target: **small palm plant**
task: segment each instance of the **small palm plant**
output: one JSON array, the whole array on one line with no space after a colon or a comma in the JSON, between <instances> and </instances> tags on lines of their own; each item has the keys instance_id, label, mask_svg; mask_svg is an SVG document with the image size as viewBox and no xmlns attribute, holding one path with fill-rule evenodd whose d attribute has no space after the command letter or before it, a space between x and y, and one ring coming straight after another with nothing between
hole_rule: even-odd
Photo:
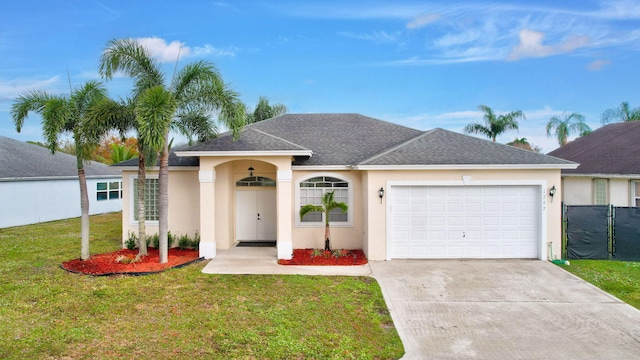
<instances>
[{"instance_id":1,"label":"small palm plant","mask_svg":"<svg viewBox=\"0 0 640 360\"><path fill-rule=\"evenodd\" d=\"M322 200L322 205L316 205L308 204L304 206L300 209L300 216L301 220L306 214L313 212L320 212L324 214L325 222L325 251L331 251L330 240L330 232L329 215L332 210L336 209L340 209L343 214L347 212L348 208L347 204L343 202L336 202L334 198L334 191L324 193Z\"/></svg>"}]
</instances>

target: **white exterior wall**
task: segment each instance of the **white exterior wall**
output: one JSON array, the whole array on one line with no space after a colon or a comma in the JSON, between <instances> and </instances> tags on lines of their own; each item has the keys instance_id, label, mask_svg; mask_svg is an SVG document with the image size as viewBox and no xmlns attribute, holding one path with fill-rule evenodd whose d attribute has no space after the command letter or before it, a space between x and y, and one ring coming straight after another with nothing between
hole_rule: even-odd
<instances>
[{"instance_id":1,"label":"white exterior wall","mask_svg":"<svg viewBox=\"0 0 640 360\"><path fill-rule=\"evenodd\" d=\"M79 183L77 177L67 179L53 179L9 181L0 181L0 228L32 224L81 216ZM90 215L118 211L122 210L122 199L97 201L96 196L96 187L98 182L121 181L120 175L100 178L88 178L87 183Z\"/></svg>"},{"instance_id":2,"label":"white exterior wall","mask_svg":"<svg viewBox=\"0 0 640 360\"><path fill-rule=\"evenodd\" d=\"M593 186L593 179L607 179L607 194L609 203L615 206L620 206L625 207L634 205L632 201L633 192L631 185L631 180L639 180L636 178L608 178L605 176L596 176L592 177L586 176L564 176L562 180L563 186L563 202L567 205L594 205Z\"/></svg>"},{"instance_id":3,"label":"white exterior wall","mask_svg":"<svg viewBox=\"0 0 640 360\"><path fill-rule=\"evenodd\" d=\"M562 182L562 201L567 205L593 205L593 179L585 177L563 177Z\"/></svg>"}]
</instances>

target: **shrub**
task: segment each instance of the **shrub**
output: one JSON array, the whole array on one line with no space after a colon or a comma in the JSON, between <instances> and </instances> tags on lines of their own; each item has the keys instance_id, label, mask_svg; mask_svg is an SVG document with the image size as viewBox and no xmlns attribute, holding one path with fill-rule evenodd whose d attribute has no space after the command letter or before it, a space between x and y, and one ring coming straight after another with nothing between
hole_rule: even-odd
<instances>
[{"instance_id":1,"label":"shrub","mask_svg":"<svg viewBox=\"0 0 640 360\"><path fill-rule=\"evenodd\" d=\"M128 233L128 238L125 242L125 245L127 249L132 250L136 248L138 243L138 238L135 233L131 232Z\"/></svg>"},{"instance_id":2,"label":"shrub","mask_svg":"<svg viewBox=\"0 0 640 360\"><path fill-rule=\"evenodd\" d=\"M192 242L188 235L184 234L179 237L178 246L178 248L182 249L186 249L191 247L191 242Z\"/></svg>"},{"instance_id":3,"label":"shrub","mask_svg":"<svg viewBox=\"0 0 640 360\"><path fill-rule=\"evenodd\" d=\"M159 236L158 234L154 234L154 235L148 237L147 240L148 244L152 247L157 248L155 249L159 248Z\"/></svg>"}]
</instances>

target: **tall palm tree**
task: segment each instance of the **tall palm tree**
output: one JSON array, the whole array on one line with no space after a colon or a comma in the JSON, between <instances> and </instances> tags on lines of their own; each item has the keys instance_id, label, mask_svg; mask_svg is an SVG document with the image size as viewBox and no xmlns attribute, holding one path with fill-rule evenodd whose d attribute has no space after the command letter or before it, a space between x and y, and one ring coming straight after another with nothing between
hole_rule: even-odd
<instances>
[{"instance_id":1,"label":"tall palm tree","mask_svg":"<svg viewBox=\"0 0 640 360\"><path fill-rule=\"evenodd\" d=\"M562 119L556 116L551 117L546 126L546 131L548 136L552 136L552 132L553 130L560 146L567 145L568 139L572 132L577 132L581 135L591 132L591 128L585 123L585 117L579 113L574 112L570 114L563 113L563 117Z\"/></svg>"},{"instance_id":2,"label":"tall palm tree","mask_svg":"<svg viewBox=\"0 0 640 360\"><path fill-rule=\"evenodd\" d=\"M238 98L238 94L229 89L212 63L201 61L188 64L174 75L170 84L166 84L158 62L140 43L130 39L110 40L100 60L99 73L106 79L111 79L116 71L123 72L134 80L133 99L140 140L149 150L160 153L158 207L159 213L160 263L168 262L167 250L168 234L168 182L169 132L171 128L184 133L191 139L195 136L200 141L216 136L211 113L218 111L218 118L237 138L245 122L244 106Z\"/></svg>"},{"instance_id":3,"label":"tall palm tree","mask_svg":"<svg viewBox=\"0 0 640 360\"><path fill-rule=\"evenodd\" d=\"M343 202L336 202L334 198L334 191L324 193L322 200L322 205L316 205L308 204L304 206L300 209L299 214L301 219L307 214L311 212L320 212L324 214L325 222L325 251L331 251L330 240L330 214L333 210L337 209L341 210L343 214L347 212L348 208L347 204Z\"/></svg>"},{"instance_id":4,"label":"tall palm tree","mask_svg":"<svg viewBox=\"0 0 640 360\"><path fill-rule=\"evenodd\" d=\"M92 151L97 145L102 134L99 129L87 126L87 114L91 106L106 96L106 91L100 82L91 81L72 91L69 97L53 95L44 91L32 91L19 96L12 104L11 115L17 131L20 132L25 120L31 111L41 115L46 146L55 154L58 143L58 139L61 134L68 134L72 136L76 150L77 165L81 202L81 259L86 260L90 258L89 235L89 201L84 166L84 162L92 159Z\"/></svg>"},{"instance_id":5,"label":"tall palm tree","mask_svg":"<svg viewBox=\"0 0 640 360\"><path fill-rule=\"evenodd\" d=\"M496 142L496 137L509 130L518 130L518 119L526 119L526 118L523 112L519 110L510 112L502 115L496 115L494 111L489 107L485 105L481 105L477 108L484 112L484 124L480 123L473 123L469 124L465 127L464 131L468 133L475 133L484 135L493 141Z\"/></svg>"},{"instance_id":6,"label":"tall palm tree","mask_svg":"<svg viewBox=\"0 0 640 360\"><path fill-rule=\"evenodd\" d=\"M98 128L104 128L117 131L123 139L127 133L131 131L135 131L137 135L138 174L137 183L137 196L136 200L138 225L138 257L148 255L146 236L146 205L145 198L146 176L146 167L147 163L155 164L157 157L157 153L150 150L150 147L144 145L144 140L140 135L138 128L139 124L137 120L134 101L130 98L122 99L118 102L108 98L105 98L95 104L89 112L89 121Z\"/></svg>"},{"instance_id":7,"label":"tall palm tree","mask_svg":"<svg viewBox=\"0 0 640 360\"><path fill-rule=\"evenodd\" d=\"M253 111L247 110L247 122L248 124L257 122L274 117L288 113L288 108L283 104L270 104L268 99L264 96L260 96L259 100Z\"/></svg>"},{"instance_id":8,"label":"tall palm tree","mask_svg":"<svg viewBox=\"0 0 640 360\"><path fill-rule=\"evenodd\" d=\"M603 125L613 122L621 122L636 121L640 120L640 108L631 109L628 102L622 102L618 108L612 109L608 109L602 114L601 121Z\"/></svg>"}]
</instances>

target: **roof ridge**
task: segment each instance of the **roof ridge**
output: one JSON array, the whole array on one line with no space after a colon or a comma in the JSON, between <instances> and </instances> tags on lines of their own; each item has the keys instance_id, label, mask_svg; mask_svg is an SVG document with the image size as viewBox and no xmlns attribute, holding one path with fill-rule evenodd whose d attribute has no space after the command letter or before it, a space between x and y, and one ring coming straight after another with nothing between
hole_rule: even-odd
<instances>
[{"instance_id":1,"label":"roof ridge","mask_svg":"<svg viewBox=\"0 0 640 360\"><path fill-rule=\"evenodd\" d=\"M431 133L437 129L430 129L432 130L425 131L418 135L412 138L394 146L385 150L380 153L366 159L358 165L364 165L369 162L373 161L376 159L386 155L399 149Z\"/></svg>"},{"instance_id":2,"label":"roof ridge","mask_svg":"<svg viewBox=\"0 0 640 360\"><path fill-rule=\"evenodd\" d=\"M268 133L262 130L256 129L251 129L249 130L255 131L259 133L270 137L275 139L286 143L297 147L300 149L305 150L312 150L290 141L279 137Z\"/></svg>"}]
</instances>

